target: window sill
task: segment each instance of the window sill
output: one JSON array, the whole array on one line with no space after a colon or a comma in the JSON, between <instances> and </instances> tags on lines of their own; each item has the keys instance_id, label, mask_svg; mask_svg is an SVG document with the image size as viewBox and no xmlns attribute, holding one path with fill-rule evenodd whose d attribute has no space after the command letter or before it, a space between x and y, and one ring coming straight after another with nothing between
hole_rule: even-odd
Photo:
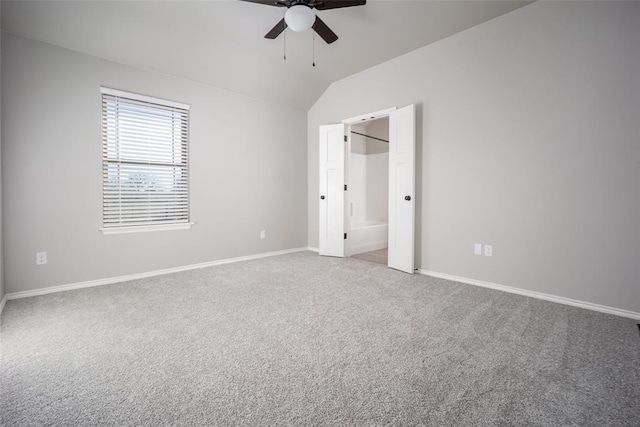
<instances>
[{"instance_id":1,"label":"window sill","mask_svg":"<svg viewBox=\"0 0 640 427\"><path fill-rule=\"evenodd\" d=\"M177 230L189 229L195 223L189 222L191 223L170 224L147 226L122 227L106 228L100 228L100 230L104 235L119 234L146 232L160 231Z\"/></svg>"}]
</instances>

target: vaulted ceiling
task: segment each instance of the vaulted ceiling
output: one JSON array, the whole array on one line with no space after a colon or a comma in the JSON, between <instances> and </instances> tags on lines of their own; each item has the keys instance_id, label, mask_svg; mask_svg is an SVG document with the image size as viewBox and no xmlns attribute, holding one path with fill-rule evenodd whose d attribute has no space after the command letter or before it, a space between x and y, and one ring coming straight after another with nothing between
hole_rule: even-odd
<instances>
[{"instance_id":1,"label":"vaulted ceiling","mask_svg":"<svg viewBox=\"0 0 640 427\"><path fill-rule=\"evenodd\" d=\"M234 0L203 1L2 1L2 30L33 39L114 61L195 81L261 99L304 109L309 109L327 87L333 82L526 5L530 1L431 1L369 0L365 6L316 12L341 38L328 46L319 37L315 38L315 67L312 66L314 43L311 30L303 33L286 32L286 60L282 59L285 46L283 34L275 40L268 40L263 37L283 16L286 9Z\"/></svg>"}]
</instances>

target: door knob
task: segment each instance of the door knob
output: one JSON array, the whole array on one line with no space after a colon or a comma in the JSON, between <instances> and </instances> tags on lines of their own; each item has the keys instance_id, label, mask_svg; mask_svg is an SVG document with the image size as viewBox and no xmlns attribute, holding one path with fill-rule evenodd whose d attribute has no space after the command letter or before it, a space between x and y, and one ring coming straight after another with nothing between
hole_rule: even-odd
<instances>
[{"instance_id":1,"label":"door knob","mask_svg":"<svg viewBox=\"0 0 640 427\"><path fill-rule=\"evenodd\" d=\"M407 197L406 195L404 199L407 201L410 201L411 200L411 196L407 195Z\"/></svg>"},{"instance_id":2,"label":"door knob","mask_svg":"<svg viewBox=\"0 0 640 427\"><path fill-rule=\"evenodd\" d=\"M320 199L324 200L326 198L324 197L326 196L322 195L321 194Z\"/></svg>"}]
</instances>

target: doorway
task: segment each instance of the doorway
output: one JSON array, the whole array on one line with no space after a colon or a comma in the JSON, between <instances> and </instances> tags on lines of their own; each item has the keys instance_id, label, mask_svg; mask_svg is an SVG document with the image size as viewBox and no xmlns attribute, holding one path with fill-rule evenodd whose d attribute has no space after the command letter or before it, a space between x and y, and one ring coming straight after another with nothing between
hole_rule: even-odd
<instances>
[{"instance_id":1,"label":"doorway","mask_svg":"<svg viewBox=\"0 0 640 427\"><path fill-rule=\"evenodd\" d=\"M387 265L388 261L388 225L389 163L389 117L383 117L348 126L347 175L348 190L347 195L347 206L349 213L347 220L347 226L349 238L346 243L348 248L347 254L352 257Z\"/></svg>"},{"instance_id":2,"label":"doorway","mask_svg":"<svg viewBox=\"0 0 640 427\"><path fill-rule=\"evenodd\" d=\"M388 117L388 196L387 217L388 221L387 242L388 254L387 265L392 268L412 274L414 270L415 172L415 109L413 104L399 109L393 108L344 120L339 124L319 126L319 254L325 256L345 257L351 255L352 251L350 236L356 230L351 228L352 207L348 187L349 176L348 172L351 148L352 127L362 126L366 122ZM358 209L356 205L354 214L358 217ZM359 212L363 212L361 204Z\"/></svg>"}]
</instances>

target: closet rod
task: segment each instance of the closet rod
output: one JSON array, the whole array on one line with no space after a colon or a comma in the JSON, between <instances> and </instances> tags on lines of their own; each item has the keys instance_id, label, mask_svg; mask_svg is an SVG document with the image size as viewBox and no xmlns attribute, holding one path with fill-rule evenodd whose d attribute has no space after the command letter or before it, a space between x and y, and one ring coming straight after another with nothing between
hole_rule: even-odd
<instances>
[{"instance_id":1,"label":"closet rod","mask_svg":"<svg viewBox=\"0 0 640 427\"><path fill-rule=\"evenodd\" d=\"M387 140L372 136L371 136L357 132L353 131L350 132L354 134L355 134L369 138L377 140L388 143L390 142Z\"/></svg>"}]
</instances>

